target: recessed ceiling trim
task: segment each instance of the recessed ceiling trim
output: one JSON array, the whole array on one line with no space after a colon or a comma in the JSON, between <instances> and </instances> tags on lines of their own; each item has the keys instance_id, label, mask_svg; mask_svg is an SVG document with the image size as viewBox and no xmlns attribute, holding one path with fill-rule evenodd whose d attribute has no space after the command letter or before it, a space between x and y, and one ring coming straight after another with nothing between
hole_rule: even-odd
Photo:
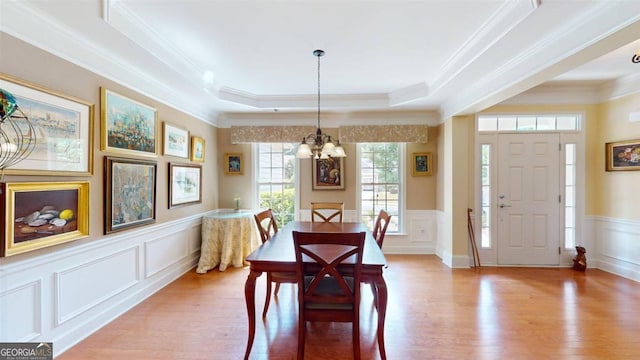
<instances>
[{"instance_id":1,"label":"recessed ceiling trim","mask_svg":"<svg viewBox=\"0 0 640 360\"><path fill-rule=\"evenodd\" d=\"M197 87L204 88L202 77L208 69L204 69L199 66L189 58L176 51L178 47L170 44L168 40L160 36L150 25L145 22L121 1L115 0L102 0L106 2L103 18L105 22L155 57L155 58L164 63L191 83ZM213 90L217 90L214 85Z\"/></svg>"},{"instance_id":2,"label":"recessed ceiling trim","mask_svg":"<svg viewBox=\"0 0 640 360\"><path fill-rule=\"evenodd\" d=\"M2 31L8 34L105 78L123 85L145 96L161 102L206 122L210 123L216 115L208 110L208 106L204 106L185 96L178 94L166 84L151 76L141 71L134 65L124 61L118 56L100 47L80 34L76 33L60 22L44 14L30 3L12 0L2 0L0 4ZM145 89L154 88L153 94Z\"/></svg>"},{"instance_id":3,"label":"recessed ceiling trim","mask_svg":"<svg viewBox=\"0 0 640 360\"><path fill-rule=\"evenodd\" d=\"M291 108L312 110L316 108L318 100L317 95L256 95L244 92L232 88L222 87L218 93L218 97L222 100L229 101L260 109L273 109L271 108L286 109ZM376 107L385 108L389 107L389 99L387 95L383 94L364 94L342 95L330 95L322 95L322 107L326 109L356 109L360 107Z\"/></svg>"},{"instance_id":4,"label":"recessed ceiling trim","mask_svg":"<svg viewBox=\"0 0 640 360\"><path fill-rule=\"evenodd\" d=\"M523 20L534 12L538 6L538 2L534 0L505 1L496 12L473 34L452 55L444 64L445 64L431 83L430 81L429 88L432 94L437 92L449 83L466 69L468 65L481 56L501 39L510 31Z\"/></svg>"},{"instance_id":5,"label":"recessed ceiling trim","mask_svg":"<svg viewBox=\"0 0 640 360\"><path fill-rule=\"evenodd\" d=\"M640 2L602 2L574 22L568 23L557 31L542 39L511 59L508 63L474 82L460 92L455 98L443 103L440 109L445 119L452 116L481 110L527 90L576 66L591 60L607 51L611 51L637 39L637 35L640 31Z\"/></svg>"}]
</instances>

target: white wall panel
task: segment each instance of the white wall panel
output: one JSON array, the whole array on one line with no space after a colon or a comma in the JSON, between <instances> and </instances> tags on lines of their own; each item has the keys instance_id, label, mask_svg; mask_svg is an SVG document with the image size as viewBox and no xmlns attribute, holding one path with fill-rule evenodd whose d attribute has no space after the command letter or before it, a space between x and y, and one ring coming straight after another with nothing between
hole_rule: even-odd
<instances>
[{"instance_id":1,"label":"white wall panel","mask_svg":"<svg viewBox=\"0 0 640 360\"><path fill-rule=\"evenodd\" d=\"M589 243L594 244L594 248L590 251L587 247L587 259L588 267L596 267L601 269L640 282L640 222L636 221L599 217L587 218L587 227L596 229L591 234L595 234L595 238L589 239Z\"/></svg>"},{"instance_id":2,"label":"white wall panel","mask_svg":"<svg viewBox=\"0 0 640 360\"><path fill-rule=\"evenodd\" d=\"M2 319L0 322L0 342L8 342L13 341L24 342L28 342L40 335L42 328L42 282L39 278L38 280L9 289L0 293L0 309L2 309Z\"/></svg>"},{"instance_id":3,"label":"white wall panel","mask_svg":"<svg viewBox=\"0 0 640 360\"><path fill-rule=\"evenodd\" d=\"M187 256L188 237L189 233L179 229L180 230L166 233L162 236L156 237L145 243L144 251L145 255L145 278L148 278L165 269L171 266Z\"/></svg>"},{"instance_id":4,"label":"white wall panel","mask_svg":"<svg viewBox=\"0 0 640 360\"><path fill-rule=\"evenodd\" d=\"M136 246L101 258L94 259L84 264L55 273L55 291L58 304L56 322L58 326L81 313L135 285L140 281L138 259L139 247Z\"/></svg>"}]
</instances>

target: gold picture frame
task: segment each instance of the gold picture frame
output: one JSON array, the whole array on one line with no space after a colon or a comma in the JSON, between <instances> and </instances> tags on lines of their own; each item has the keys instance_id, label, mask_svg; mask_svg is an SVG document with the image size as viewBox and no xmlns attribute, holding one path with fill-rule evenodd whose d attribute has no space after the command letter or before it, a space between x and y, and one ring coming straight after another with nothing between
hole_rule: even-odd
<instances>
[{"instance_id":1,"label":"gold picture frame","mask_svg":"<svg viewBox=\"0 0 640 360\"><path fill-rule=\"evenodd\" d=\"M421 152L419 153L412 153L412 159L411 157L412 165L412 176L427 176L432 175L432 154L429 152Z\"/></svg>"},{"instance_id":2,"label":"gold picture frame","mask_svg":"<svg viewBox=\"0 0 640 360\"><path fill-rule=\"evenodd\" d=\"M201 137L195 136L191 136L191 161L198 162L204 162L205 156L205 140Z\"/></svg>"},{"instance_id":3,"label":"gold picture frame","mask_svg":"<svg viewBox=\"0 0 640 360\"><path fill-rule=\"evenodd\" d=\"M10 92L15 97L19 108L26 114L48 114L44 116L29 115L29 119L39 131L36 137L36 145L32 153L26 159L5 169L4 174L29 175L64 176L89 176L93 174L93 150L94 104L71 96L67 95L0 73L0 88Z\"/></svg>"},{"instance_id":4,"label":"gold picture frame","mask_svg":"<svg viewBox=\"0 0 640 360\"><path fill-rule=\"evenodd\" d=\"M640 139L634 139L636 140L631 140L612 142L606 143L606 171L629 171L640 170Z\"/></svg>"},{"instance_id":5,"label":"gold picture frame","mask_svg":"<svg viewBox=\"0 0 640 360\"><path fill-rule=\"evenodd\" d=\"M244 171L243 153L224 153L225 161L225 174L230 175L243 175Z\"/></svg>"},{"instance_id":6,"label":"gold picture frame","mask_svg":"<svg viewBox=\"0 0 640 360\"><path fill-rule=\"evenodd\" d=\"M11 256L83 238L89 236L89 191L90 183L86 181L72 181L70 182L14 182L0 183L1 192L0 197L4 211L0 221L2 228L2 246L0 250L0 257Z\"/></svg>"},{"instance_id":7,"label":"gold picture frame","mask_svg":"<svg viewBox=\"0 0 640 360\"><path fill-rule=\"evenodd\" d=\"M334 158L325 159L311 159L313 165L312 168L312 190L344 190L345 186L344 173L345 169L344 162L344 157Z\"/></svg>"},{"instance_id":8,"label":"gold picture frame","mask_svg":"<svg viewBox=\"0 0 640 360\"><path fill-rule=\"evenodd\" d=\"M101 122L101 150L115 154L152 157L157 157L159 150L159 133L158 111L154 108L105 88L101 88L101 107L102 111Z\"/></svg>"}]
</instances>

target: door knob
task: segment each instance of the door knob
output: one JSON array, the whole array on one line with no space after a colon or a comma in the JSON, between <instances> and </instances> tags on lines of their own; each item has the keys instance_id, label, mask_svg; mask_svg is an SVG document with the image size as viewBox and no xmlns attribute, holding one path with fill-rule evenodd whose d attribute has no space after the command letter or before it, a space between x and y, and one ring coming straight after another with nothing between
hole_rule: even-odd
<instances>
[{"instance_id":1,"label":"door knob","mask_svg":"<svg viewBox=\"0 0 640 360\"><path fill-rule=\"evenodd\" d=\"M511 205L500 204L499 208L500 206L500 208L511 207Z\"/></svg>"}]
</instances>

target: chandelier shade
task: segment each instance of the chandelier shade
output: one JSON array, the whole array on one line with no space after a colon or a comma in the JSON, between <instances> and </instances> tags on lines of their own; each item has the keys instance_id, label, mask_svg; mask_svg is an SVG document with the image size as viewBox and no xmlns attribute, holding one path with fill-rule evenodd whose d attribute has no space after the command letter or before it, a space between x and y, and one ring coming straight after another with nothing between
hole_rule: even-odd
<instances>
[{"instance_id":1,"label":"chandelier shade","mask_svg":"<svg viewBox=\"0 0 640 360\"><path fill-rule=\"evenodd\" d=\"M23 160L31 154L35 147L36 143L36 133L32 124L19 107L14 96L4 89L0 89L0 171Z\"/></svg>"},{"instance_id":2,"label":"chandelier shade","mask_svg":"<svg viewBox=\"0 0 640 360\"><path fill-rule=\"evenodd\" d=\"M318 88L317 101L318 105L317 112L317 128L316 132L305 136L298 148L296 155L297 158L306 158L325 159L331 157L346 157L344 150L338 141L335 145L330 135L323 133L320 127L320 101L321 97L320 88L320 57L324 55L325 51L317 49L312 54L317 57L318 61L317 69L318 79Z\"/></svg>"}]
</instances>

